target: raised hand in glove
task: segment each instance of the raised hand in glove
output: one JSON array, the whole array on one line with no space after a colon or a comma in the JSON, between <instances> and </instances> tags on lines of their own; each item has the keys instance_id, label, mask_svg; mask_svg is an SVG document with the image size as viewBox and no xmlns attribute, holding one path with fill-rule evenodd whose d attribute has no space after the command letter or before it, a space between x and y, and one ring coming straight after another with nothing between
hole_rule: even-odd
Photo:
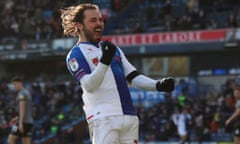
<instances>
[{"instance_id":1,"label":"raised hand in glove","mask_svg":"<svg viewBox=\"0 0 240 144\"><path fill-rule=\"evenodd\" d=\"M157 82L156 87L157 90L160 91L170 92L174 90L175 84L175 82L173 78L171 77L167 77L169 78L164 78Z\"/></svg>"},{"instance_id":2,"label":"raised hand in glove","mask_svg":"<svg viewBox=\"0 0 240 144\"><path fill-rule=\"evenodd\" d=\"M110 42L109 41L106 41L102 42L102 48L101 46L102 50L102 56L100 60L103 64L110 65L113 57L116 51L116 46Z\"/></svg>"}]
</instances>

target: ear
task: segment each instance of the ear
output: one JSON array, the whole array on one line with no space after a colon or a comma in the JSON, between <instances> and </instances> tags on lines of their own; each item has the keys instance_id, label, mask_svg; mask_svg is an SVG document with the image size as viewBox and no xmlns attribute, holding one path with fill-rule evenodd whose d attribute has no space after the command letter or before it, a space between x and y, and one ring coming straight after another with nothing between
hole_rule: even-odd
<instances>
[{"instance_id":1,"label":"ear","mask_svg":"<svg viewBox=\"0 0 240 144\"><path fill-rule=\"evenodd\" d=\"M83 27L83 25L79 22L77 23L76 24L76 25L78 29L78 30L82 31Z\"/></svg>"}]
</instances>

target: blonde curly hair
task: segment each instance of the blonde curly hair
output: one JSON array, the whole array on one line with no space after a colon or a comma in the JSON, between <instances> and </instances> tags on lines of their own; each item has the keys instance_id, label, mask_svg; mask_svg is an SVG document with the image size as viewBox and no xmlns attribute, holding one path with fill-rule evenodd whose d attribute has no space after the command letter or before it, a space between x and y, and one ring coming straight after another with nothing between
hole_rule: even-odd
<instances>
[{"instance_id":1,"label":"blonde curly hair","mask_svg":"<svg viewBox=\"0 0 240 144\"><path fill-rule=\"evenodd\" d=\"M72 6L61 9L61 18L63 30L64 35L73 36L77 36L79 35L79 31L76 25L78 22L82 23L84 18L84 11L88 9L94 9L99 11L99 7L97 5L88 3L83 3L85 4L80 4L76 6Z\"/></svg>"}]
</instances>

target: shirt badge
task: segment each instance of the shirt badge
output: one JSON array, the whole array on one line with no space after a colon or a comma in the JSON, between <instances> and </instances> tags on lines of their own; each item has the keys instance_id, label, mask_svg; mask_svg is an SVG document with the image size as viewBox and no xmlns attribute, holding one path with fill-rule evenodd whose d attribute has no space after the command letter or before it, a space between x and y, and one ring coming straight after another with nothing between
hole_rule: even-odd
<instances>
[{"instance_id":1,"label":"shirt badge","mask_svg":"<svg viewBox=\"0 0 240 144\"><path fill-rule=\"evenodd\" d=\"M69 62L70 67L73 72L77 71L79 67L79 65L76 59L77 58L72 58Z\"/></svg>"},{"instance_id":2,"label":"shirt badge","mask_svg":"<svg viewBox=\"0 0 240 144\"><path fill-rule=\"evenodd\" d=\"M100 62L99 61L97 57L96 57L92 59L93 64L96 65Z\"/></svg>"}]
</instances>

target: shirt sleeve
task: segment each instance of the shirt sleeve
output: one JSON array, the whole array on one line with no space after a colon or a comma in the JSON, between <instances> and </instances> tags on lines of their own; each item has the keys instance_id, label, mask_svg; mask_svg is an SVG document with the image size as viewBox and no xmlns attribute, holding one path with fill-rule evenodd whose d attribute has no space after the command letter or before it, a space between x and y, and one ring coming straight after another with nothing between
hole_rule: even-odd
<instances>
[{"instance_id":1,"label":"shirt sleeve","mask_svg":"<svg viewBox=\"0 0 240 144\"><path fill-rule=\"evenodd\" d=\"M240 109L240 100L237 100L235 106L236 108Z\"/></svg>"},{"instance_id":2,"label":"shirt sleeve","mask_svg":"<svg viewBox=\"0 0 240 144\"><path fill-rule=\"evenodd\" d=\"M142 74L138 74L140 75L137 75L133 78L131 82L133 85L134 86L141 89L148 90L156 90L156 85L157 81L153 79ZM134 71L137 71L137 69L129 62L124 54L121 50L120 48L119 50L121 55L121 59L123 64L124 72L125 76L127 76Z\"/></svg>"},{"instance_id":3,"label":"shirt sleeve","mask_svg":"<svg viewBox=\"0 0 240 144\"><path fill-rule=\"evenodd\" d=\"M157 80L155 80L151 78L141 74L141 75L136 76L132 81L132 85L138 88L145 90L154 90L154 91L156 90L156 86Z\"/></svg>"},{"instance_id":4,"label":"shirt sleeve","mask_svg":"<svg viewBox=\"0 0 240 144\"><path fill-rule=\"evenodd\" d=\"M101 63L98 64L94 71L91 71L88 63L81 51L77 46L76 48L71 51L67 57L67 66L70 72L77 82L79 84L81 84L81 87L86 90L90 92L92 92L99 88L103 80L105 74L109 66L106 65Z\"/></svg>"},{"instance_id":5,"label":"shirt sleeve","mask_svg":"<svg viewBox=\"0 0 240 144\"><path fill-rule=\"evenodd\" d=\"M77 82L78 83L80 84L80 80L85 74L89 74L91 72L90 69L89 65L82 53L79 47L74 47L68 54L66 60L67 67L69 71L74 78Z\"/></svg>"},{"instance_id":6,"label":"shirt sleeve","mask_svg":"<svg viewBox=\"0 0 240 144\"><path fill-rule=\"evenodd\" d=\"M26 96L21 92L20 92L17 97L17 101L22 101L26 100Z\"/></svg>"},{"instance_id":7,"label":"shirt sleeve","mask_svg":"<svg viewBox=\"0 0 240 144\"><path fill-rule=\"evenodd\" d=\"M129 75L131 72L136 71L136 69L127 59L125 55L119 47L118 49L120 53L121 59L123 65L124 73L125 76Z\"/></svg>"}]
</instances>

